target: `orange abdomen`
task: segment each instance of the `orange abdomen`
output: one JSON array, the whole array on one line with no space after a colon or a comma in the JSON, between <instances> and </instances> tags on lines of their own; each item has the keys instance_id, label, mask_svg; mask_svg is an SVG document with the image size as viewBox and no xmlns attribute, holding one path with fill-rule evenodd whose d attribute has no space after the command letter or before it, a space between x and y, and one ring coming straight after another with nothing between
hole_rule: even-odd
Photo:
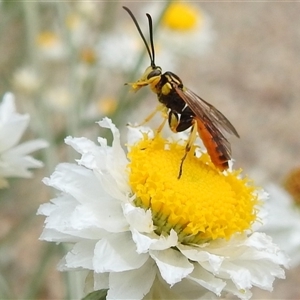
<instances>
[{"instance_id":1,"label":"orange abdomen","mask_svg":"<svg viewBox=\"0 0 300 300\"><path fill-rule=\"evenodd\" d=\"M222 171L228 169L228 160L230 160L231 159L223 146L217 136L217 135L213 136L209 131L203 122L198 119L197 118L197 123L198 133L203 142L211 159L211 160L216 167Z\"/></svg>"}]
</instances>

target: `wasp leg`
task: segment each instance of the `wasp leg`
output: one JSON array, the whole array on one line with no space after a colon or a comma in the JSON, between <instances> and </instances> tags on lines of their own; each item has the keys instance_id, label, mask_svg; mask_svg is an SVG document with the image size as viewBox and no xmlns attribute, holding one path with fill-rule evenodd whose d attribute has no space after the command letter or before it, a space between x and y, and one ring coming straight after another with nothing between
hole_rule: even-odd
<instances>
[{"instance_id":1,"label":"wasp leg","mask_svg":"<svg viewBox=\"0 0 300 300\"><path fill-rule=\"evenodd\" d=\"M147 123L154 117L157 112L162 112L164 119L168 118L167 117L166 107L164 105L160 104L155 108L155 110L148 115L140 124L135 125L129 124L130 127L135 127L133 128L137 127L142 126ZM159 129L161 126L160 124L160 126Z\"/></svg>"},{"instance_id":2,"label":"wasp leg","mask_svg":"<svg viewBox=\"0 0 300 300\"><path fill-rule=\"evenodd\" d=\"M169 126L173 133L174 132L180 132L177 129L180 123L179 118L177 113L173 111L170 111L168 116L168 120Z\"/></svg>"},{"instance_id":3,"label":"wasp leg","mask_svg":"<svg viewBox=\"0 0 300 300\"><path fill-rule=\"evenodd\" d=\"M179 170L178 179L180 179L182 174L183 166L183 164L187 156L187 155L195 141L197 136L197 124L195 120L194 120L192 125L191 132L188 139L185 149L185 153L182 159L181 158L181 162Z\"/></svg>"},{"instance_id":4,"label":"wasp leg","mask_svg":"<svg viewBox=\"0 0 300 300\"><path fill-rule=\"evenodd\" d=\"M193 113L190 109L189 107L186 107L181 113L180 119L178 113L172 110L170 110L168 118L169 125L171 130L176 133L184 131L192 126L194 122L194 117Z\"/></svg>"},{"instance_id":5,"label":"wasp leg","mask_svg":"<svg viewBox=\"0 0 300 300\"><path fill-rule=\"evenodd\" d=\"M160 133L164 126L167 120L167 119L165 116L164 119L160 126L157 128L156 132L157 134Z\"/></svg>"}]
</instances>

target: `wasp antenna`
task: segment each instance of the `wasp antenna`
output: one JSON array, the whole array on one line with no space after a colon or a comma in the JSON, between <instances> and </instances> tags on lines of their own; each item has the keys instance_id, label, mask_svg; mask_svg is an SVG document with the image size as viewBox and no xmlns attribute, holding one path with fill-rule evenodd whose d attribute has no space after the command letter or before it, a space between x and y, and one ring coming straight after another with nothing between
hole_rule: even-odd
<instances>
[{"instance_id":1,"label":"wasp antenna","mask_svg":"<svg viewBox=\"0 0 300 300\"><path fill-rule=\"evenodd\" d=\"M152 54L151 66L154 67L155 67L155 54L153 38L153 24L152 19L150 14L149 16L148 12L146 15L148 19L149 26L150 42Z\"/></svg>"},{"instance_id":2,"label":"wasp antenna","mask_svg":"<svg viewBox=\"0 0 300 300\"><path fill-rule=\"evenodd\" d=\"M151 64L151 66L155 66L154 61L154 49L153 45L152 22L151 16L146 15L148 16L149 21L150 37L151 44L152 54L146 40L137 21L135 17L131 11L128 7L123 6L123 9L126 10L132 19L142 39L143 40L150 58Z\"/></svg>"}]
</instances>

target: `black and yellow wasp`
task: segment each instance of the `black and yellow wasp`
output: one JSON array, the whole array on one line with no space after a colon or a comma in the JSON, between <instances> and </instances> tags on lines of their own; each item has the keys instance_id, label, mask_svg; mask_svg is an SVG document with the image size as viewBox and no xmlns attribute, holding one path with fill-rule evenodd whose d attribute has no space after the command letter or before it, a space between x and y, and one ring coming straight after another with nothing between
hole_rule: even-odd
<instances>
[{"instance_id":1,"label":"black and yellow wasp","mask_svg":"<svg viewBox=\"0 0 300 300\"><path fill-rule=\"evenodd\" d=\"M183 163L195 140L198 133L204 144L213 164L221 171L228 169L228 162L231 158L231 149L230 144L223 134L225 132L239 136L236 130L226 117L218 110L198 96L188 88L184 86L180 78L175 74L169 71L162 73L162 68L155 65L155 55L153 39L153 30L152 19L150 15L146 14L149 25L150 42L151 50L142 32L136 19L131 11L127 7L123 7L130 15L140 35L143 40L150 58L150 65L146 70L140 79L133 83L127 83L136 91L145 86L150 85L151 90L156 93L160 104L155 111L146 118L145 122L149 121L158 111L164 112L166 116L165 120L159 128L161 130L167 119L172 132L181 132L191 127L191 132L185 148L185 153L181 161L179 172L178 179L181 177Z\"/></svg>"}]
</instances>

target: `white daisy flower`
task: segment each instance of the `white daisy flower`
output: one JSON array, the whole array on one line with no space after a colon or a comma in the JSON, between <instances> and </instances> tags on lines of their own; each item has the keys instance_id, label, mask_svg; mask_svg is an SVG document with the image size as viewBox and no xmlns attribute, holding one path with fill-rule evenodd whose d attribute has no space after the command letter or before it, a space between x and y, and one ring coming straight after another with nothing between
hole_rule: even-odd
<instances>
[{"instance_id":1,"label":"white daisy flower","mask_svg":"<svg viewBox=\"0 0 300 300\"><path fill-rule=\"evenodd\" d=\"M72 104L72 98L70 94L70 90L63 85L55 85L57 86L52 86L48 89L45 90L44 95L46 101L45 102L47 106L55 111L60 112L65 112L70 111L70 108Z\"/></svg>"},{"instance_id":2,"label":"white daisy flower","mask_svg":"<svg viewBox=\"0 0 300 300\"><path fill-rule=\"evenodd\" d=\"M33 158L29 153L47 147L48 144L43 140L35 140L29 141L19 144L21 138L28 125L30 119L29 115L17 113L14 101L14 96L10 93L6 93L3 98L2 102L0 104L0 187L5 187L8 185L5 178L14 177L20 177L29 178L33 174L28 170L31 168L39 168L43 166L43 163Z\"/></svg>"},{"instance_id":3,"label":"white daisy flower","mask_svg":"<svg viewBox=\"0 0 300 300\"><path fill-rule=\"evenodd\" d=\"M300 263L300 213L299 206L296 205L292 198L284 189L277 185L273 184L267 184L266 189L270 195L270 199L266 203L266 208L269 212L268 222L261 229L273 238L274 241L288 254L291 259L291 267L297 267ZM299 182L298 184L298 197L299 195Z\"/></svg>"},{"instance_id":4,"label":"white daisy flower","mask_svg":"<svg viewBox=\"0 0 300 300\"><path fill-rule=\"evenodd\" d=\"M60 270L90 270L90 276L86 279L88 284L92 278L92 290L107 291L106 299L205 299L222 296L229 291L241 299L249 299L251 295L250 287L254 286L271 291L274 278L284 278L284 271L281 266L287 266L287 258L265 233L253 232L253 226L260 222L259 209L260 203L266 195L254 187L249 179L240 177L241 171L228 171L221 173L211 162L207 154L198 155L197 145L191 150L184 163L182 177L178 179L179 164L186 147L173 139L166 140L149 129L130 128L127 144L128 154L121 147L119 132L111 121L106 118L99 125L111 130L113 137L112 146L108 146L106 139L98 138L100 146L85 138L66 138L65 142L82 155L76 164L65 163L59 164L50 178L45 178L43 183L56 189L58 194L51 202L40 206L38 213L46 216L45 227L40 239L52 242L67 242L73 244L73 248L68 252L59 265Z\"/></svg>"}]
</instances>

